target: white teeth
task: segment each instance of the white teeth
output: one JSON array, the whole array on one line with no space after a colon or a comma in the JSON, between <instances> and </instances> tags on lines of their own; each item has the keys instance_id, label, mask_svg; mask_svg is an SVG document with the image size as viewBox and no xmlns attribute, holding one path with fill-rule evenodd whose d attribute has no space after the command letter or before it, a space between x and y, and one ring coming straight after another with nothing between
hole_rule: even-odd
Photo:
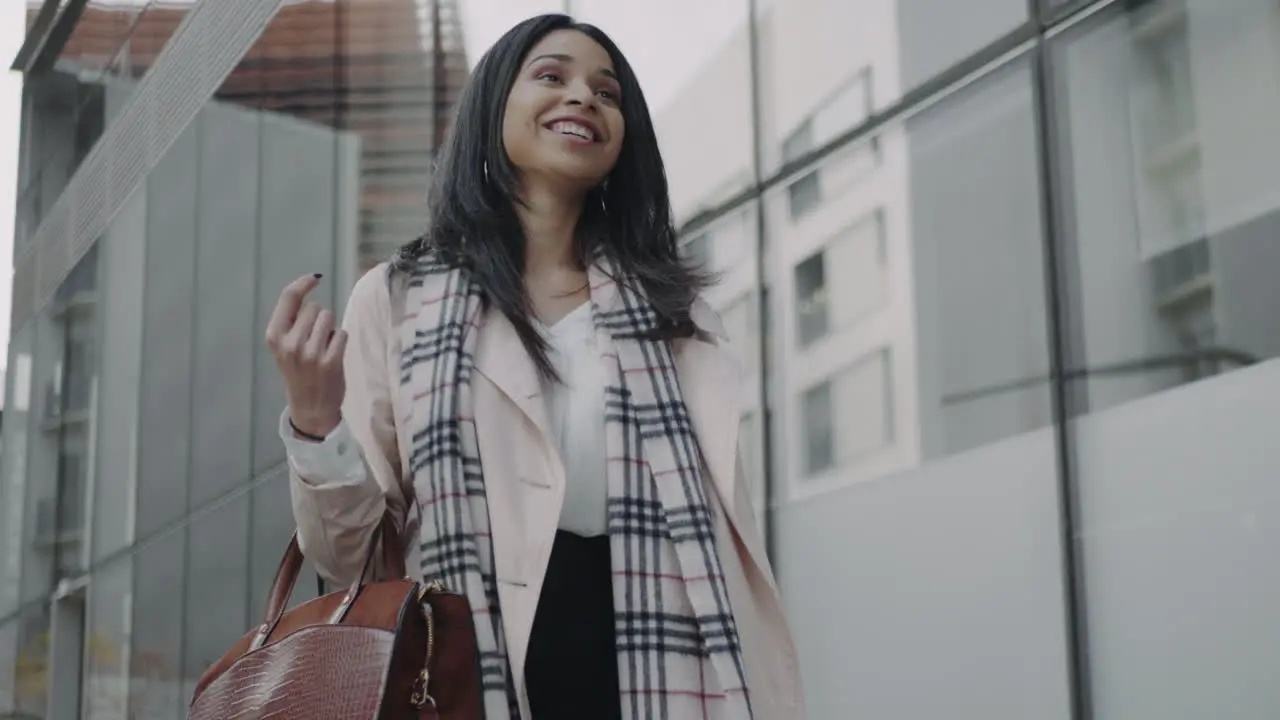
<instances>
[{"instance_id":1,"label":"white teeth","mask_svg":"<svg viewBox=\"0 0 1280 720\"><path fill-rule=\"evenodd\" d=\"M595 137L591 129L581 124L570 121L557 121L551 125L551 130L564 134L573 135L590 141L594 141Z\"/></svg>"}]
</instances>

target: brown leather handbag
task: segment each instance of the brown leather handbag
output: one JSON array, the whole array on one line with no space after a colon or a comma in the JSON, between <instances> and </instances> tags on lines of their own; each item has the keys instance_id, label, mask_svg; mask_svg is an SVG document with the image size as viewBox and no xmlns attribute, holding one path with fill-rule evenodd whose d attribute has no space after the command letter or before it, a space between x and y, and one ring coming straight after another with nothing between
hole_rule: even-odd
<instances>
[{"instance_id":1,"label":"brown leather handbag","mask_svg":"<svg viewBox=\"0 0 1280 720\"><path fill-rule=\"evenodd\" d=\"M303 561L295 533L280 565L270 594L264 623L237 641L226 655L203 674L195 689L188 713L189 720L330 720L363 719L392 720L480 720L483 715L479 677L479 660L470 606L464 597L446 592L440 583L421 583L405 577L405 559L389 515L373 535L362 571L347 591L324 595L285 612ZM368 583L379 543L382 547L385 576L399 579Z\"/></svg>"}]
</instances>

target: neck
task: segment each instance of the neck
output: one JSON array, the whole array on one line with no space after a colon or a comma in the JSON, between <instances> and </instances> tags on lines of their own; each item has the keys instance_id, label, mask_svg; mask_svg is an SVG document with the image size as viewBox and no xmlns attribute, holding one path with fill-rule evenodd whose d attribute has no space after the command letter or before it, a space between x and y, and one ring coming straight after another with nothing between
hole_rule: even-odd
<instances>
[{"instance_id":1,"label":"neck","mask_svg":"<svg viewBox=\"0 0 1280 720\"><path fill-rule=\"evenodd\" d=\"M574 251L574 233L582 208L582 198L566 198L563 194L555 193L545 188L530 188L523 194L524 205L517 205L516 212L525 235L525 277L567 269L576 269L578 261Z\"/></svg>"}]
</instances>

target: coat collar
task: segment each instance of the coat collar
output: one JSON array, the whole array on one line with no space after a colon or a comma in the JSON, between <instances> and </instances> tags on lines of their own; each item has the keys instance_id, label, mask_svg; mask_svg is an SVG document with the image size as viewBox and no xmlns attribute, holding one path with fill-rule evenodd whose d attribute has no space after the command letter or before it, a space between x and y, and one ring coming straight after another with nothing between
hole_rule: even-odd
<instances>
[{"instance_id":1,"label":"coat collar","mask_svg":"<svg viewBox=\"0 0 1280 720\"><path fill-rule=\"evenodd\" d=\"M542 399L542 384L534 364L510 321L502 313L487 309L482 320L476 350L476 369L498 387L541 429L547 429L547 415ZM588 269L588 278L591 288L590 302L594 305L597 316L606 316L623 310L623 298L613 278L609 261L601 258ZM697 296L690 309L690 318L699 334L694 340L710 345L722 356L721 361L733 359L721 348L727 339L722 320L703 298ZM734 373L735 382L740 373Z\"/></svg>"},{"instance_id":2,"label":"coat collar","mask_svg":"<svg viewBox=\"0 0 1280 720\"><path fill-rule=\"evenodd\" d=\"M522 405L521 399L541 394L541 385L535 366L529 357L512 324L502 313L490 309L486 311L481 323L476 351L476 366L479 371L496 384L518 405ZM722 346L728 339L722 320L704 299L697 297L690 309L690 317L699 335L682 343L696 342L707 345L720 356L719 360L737 366L732 357ZM616 290L605 307L606 311L616 308ZM735 381L740 377L740 369L733 373Z\"/></svg>"},{"instance_id":3,"label":"coat collar","mask_svg":"<svg viewBox=\"0 0 1280 720\"><path fill-rule=\"evenodd\" d=\"M601 256L588 270L588 279L591 289L591 302L595 305L598 315L606 316L625 310L622 294L619 290L614 279L617 275L610 261ZM690 308L690 319L699 333L717 341L727 340L723 324L718 315L702 297L697 296Z\"/></svg>"},{"instance_id":4,"label":"coat collar","mask_svg":"<svg viewBox=\"0 0 1280 720\"><path fill-rule=\"evenodd\" d=\"M737 502L738 484L738 447L741 410L742 370L738 360L727 347L724 327L718 315L705 300L697 298L689 314L699 334L672 343L680 387L708 470L709 482L731 526L740 528L753 519L738 517L744 506ZM482 320L475 352L475 368L511 401L553 448L556 444L550 425L541 381L512 324L502 313L490 310ZM765 561L763 547L749 550L763 568ZM616 303L616 298L601 296L594 301Z\"/></svg>"},{"instance_id":5,"label":"coat collar","mask_svg":"<svg viewBox=\"0 0 1280 720\"><path fill-rule=\"evenodd\" d=\"M673 347L680 385L716 491L735 525L740 519L734 516L742 373L738 360L726 347L726 333L719 315L699 296L691 306L690 318L698 332L694 337L677 340ZM554 445L541 382L536 369L510 321L500 312L488 310L482 320L475 352L476 370L496 386L542 434L544 440ZM592 300L600 314L621 310L622 299L611 279L596 265L588 274L592 285Z\"/></svg>"},{"instance_id":6,"label":"coat collar","mask_svg":"<svg viewBox=\"0 0 1280 720\"><path fill-rule=\"evenodd\" d=\"M547 438L551 437L543 393L542 383L533 360L529 356L510 320L501 312L489 308L484 311L475 350L475 369L497 387Z\"/></svg>"}]
</instances>

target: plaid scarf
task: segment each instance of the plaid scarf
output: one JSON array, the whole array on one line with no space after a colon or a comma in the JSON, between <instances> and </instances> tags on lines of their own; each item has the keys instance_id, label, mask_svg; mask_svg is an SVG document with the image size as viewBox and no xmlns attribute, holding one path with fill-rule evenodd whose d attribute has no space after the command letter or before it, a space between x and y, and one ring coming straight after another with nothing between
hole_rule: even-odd
<instances>
[{"instance_id":1,"label":"plaid scarf","mask_svg":"<svg viewBox=\"0 0 1280 720\"><path fill-rule=\"evenodd\" d=\"M607 441L608 525L612 557L616 640L623 717L632 720L703 718L721 720L751 719L740 643L714 539L712 506L708 500L700 451L676 377L674 357L667 342L645 339L657 326L658 316L629 279L619 277L603 259L589 270L590 292L598 349L609 370L604 421ZM421 518L422 572L469 598L475 615L486 719L519 718L499 606L485 486L472 411L473 351L483 315L481 292L466 272L427 256L410 275L403 328L402 384L412 397L410 466Z\"/></svg>"}]
</instances>

